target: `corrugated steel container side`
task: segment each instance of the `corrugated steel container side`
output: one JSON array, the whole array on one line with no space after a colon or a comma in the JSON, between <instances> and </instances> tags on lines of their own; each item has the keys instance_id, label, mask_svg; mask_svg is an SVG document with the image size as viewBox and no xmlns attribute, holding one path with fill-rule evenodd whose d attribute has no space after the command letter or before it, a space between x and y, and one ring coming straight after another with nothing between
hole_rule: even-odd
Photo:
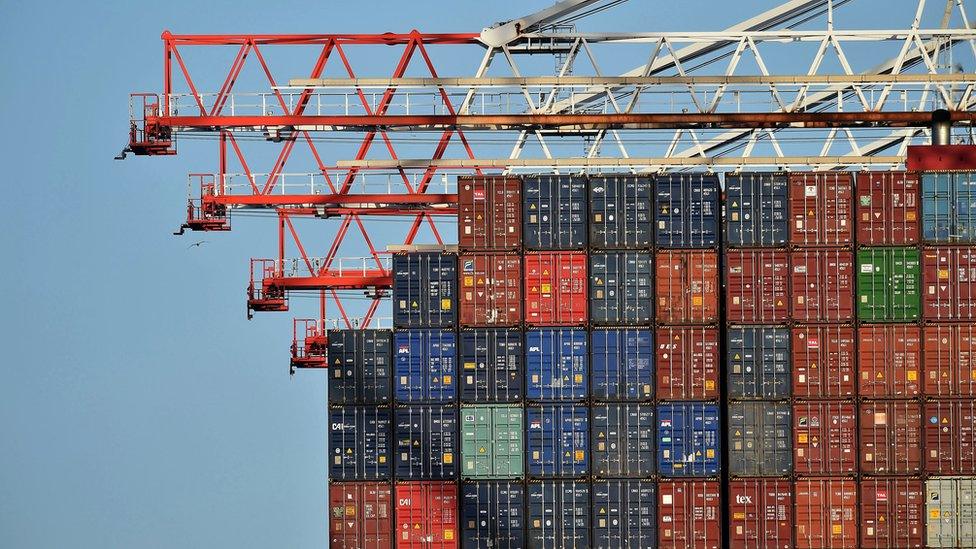
<instances>
[{"instance_id":1,"label":"corrugated steel container side","mask_svg":"<svg viewBox=\"0 0 976 549\"><path fill-rule=\"evenodd\" d=\"M461 268L460 283L460 325L466 327L517 326L521 324L523 315L522 274L521 258L517 255L496 253L483 253L479 254L463 254L458 257Z\"/></svg>"},{"instance_id":2,"label":"corrugated steel container side","mask_svg":"<svg viewBox=\"0 0 976 549\"><path fill-rule=\"evenodd\" d=\"M976 328L971 324L931 324L923 327L924 371L925 375L924 394L929 397L976 396Z\"/></svg>"},{"instance_id":3,"label":"corrugated steel container side","mask_svg":"<svg viewBox=\"0 0 976 549\"><path fill-rule=\"evenodd\" d=\"M590 264L589 279L589 306L591 323L599 325L642 325L649 324L653 317L653 310L652 257L650 253L640 252L594 252L589 255Z\"/></svg>"},{"instance_id":4,"label":"corrugated steel container side","mask_svg":"<svg viewBox=\"0 0 976 549\"><path fill-rule=\"evenodd\" d=\"M791 336L788 328L769 326L729 326L727 330L727 388L729 399L778 399L789 398L791 394Z\"/></svg>"},{"instance_id":5,"label":"corrugated steel container side","mask_svg":"<svg viewBox=\"0 0 976 549\"><path fill-rule=\"evenodd\" d=\"M857 348L859 380L858 389L860 396L873 398L896 397L915 397L920 395L922 380L922 358L921 331L918 325L904 324L893 325L863 325L858 328L858 344Z\"/></svg>"},{"instance_id":6,"label":"corrugated steel container side","mask_svg":"<svg viewBox=\"0 0 976 549\"><path fill-rule=\"evenodd\" d=\"M331 330L327 331L328 351L327 359L331 375L328 381L328 392L329 402L333 404L386 404L392 400L392 371L393 367L392 332L385 330L373 330Z\"/></svg>"},{"instance_id":7,"label":"corrugated steel container side","mask_svg":"<svg viewBox=\"0 0 976 549\"><path fill-rule=\"evenodd\" d=\"M399 331L394 334L395 360L395 383L394 392L396 401L405 403L420 402L454 402L457 397L456 379L457 365L456 333L449 330L418 330Z\"/></svg>"},{"instance_id":8,"label":"corrugated steel container side","mask_svg":"<svg viewBox=\"0 0 976 549\"><path fill-rule=\"evenodd\" d=\"M976 478L970 477L946 476L948 477L930 477L926 482L926 533L927 547L936 548L964 548L976 547Z\"/></svg>"},{"instance_id":9,"label":"corrugated steel container side","mask_svg":"<svg viewBox=\"0 0 976 549\"><path fill-rule=\"evenodd\" d=\"M862 321L870 322L913 321L921 318L921 279L919 250L911 248L860 248L857 253L858 318Z\"/></svg>"},{"instance_id":10,"label":"corrugated steel container side","mask_svg":"<svg viewBox=\"0 0 976 549\"><path fill-rule=\"evenodd\" d=\"M527 484L528 548L539 548L585 549L591 547L590 528L591 519L590 484L584 481L534 481Z\"/></svg>"},{"instance_id":11,"label":"corrugated steel container side","mask_svg":"<svg viewBox=\"0 0 976 549\"><path fill-rule=\"evenodd\" d=\"M847 479L817 477L798 479L795 483L795 541L797 549L858 549L858 525L857 484L855 480Z\"/></svg>"},{"instance_id":12,"label":"corrugated steel container side","mask_svg":"<svg viewBox=\"0 0 976 549\"><path fill-rule=\"evenodd\" d=\"M925 495L922 481L916 478L883 478L861 479L860 484L860 540L862 549L882 549L893 548L916 549L925 547Z\"/></svg>"},{"instance_id":13,"label":"corrugated steel container side","mask_svg":"<svg viewBox=\"0 0 976 549\"><path fill-rule=\"evenodd\" d=\"M458 409L454 406L427 406L412 405L397 407L394 412L394 429L396 444L394 477L399 480L455 479L458 474L458 462L460 446L458 440Z\"/></svg>"},{"instance_id":14,"label":"corrugated steel container side","mask_svg":"<svg viewBox=\"0 0 976 549\"><path fill-rule=\"evenodd\" d=\"M976 400L967 398L951 400L930 400L925 403L925 415L924 442L926 454L925 469L930 474L976 474Z\"/></svg>"},{"instance_id":15,"label":"corrugated steel container side","mask_svg":"<svg viewBox=\"0 0 976 549\"><path fill-rule=\"evenodd\" d=\"M494 479L517 478L524 475L524 415L522 407L517 405L490 405L470 406L462 405L460 409L461 427L461 447L462 467L461 474L463 478L484 479Z\"/></svg>"},{"instance_id":16,"label":"corrugated steel container side","mask_svg":"<svg viewBox=\"0 0 976 549\"><path fill-rule=\"evenodd\" d=\"M905 400L890 401L862 400L859 406L860 416L860 470L862 474L919 474L922 470L922 408L918 402Z\"/></svg>"},{"instance_id":17,"label":"corrugated steel container side","mask_svg":"<svg viewBox=\"0 0 976 549\"><path fill-rule=\"evenodd\" d=\"M490 549L501 548L520 549L525 547L525 490L522 481L467 481L462 484L461 520L462 532L462 549Z\"/></svg>"},{"instance_id":18,"label":"corrugated steel container side","mask_svg":"<svg viewBox=\"0 0 976 549\"><path fill-rule=\"evenodd\" d=\"M395 486L396 505L395 510L396 548L451 549L458 547L458 485L454 482L427 481L397 482Z\"/></svg>"},{"instance_id":19,"label":"corrugated steel container side","mask_svg":"<svg viewBox=\"0 0 976 549\"><path fill-rule=\"evenodd\" d=\"M389 407L336 406L329 409L329 452L331 457L329 465L329 478L333 480L382 480L391 478L392 445L391 412Z\"/></svg>"},{"instance_id":20,"label":"corrugated steel container side","mask_svg":"<svg viewBox=\"0 0 976 549\"><path fill-rule=\"evenodd\" d=\"M585 249L587 245L588 221L587 186L585 178L566 175L539 175L524 177L522 190L523 200L523 245L528 250L576 250Z\"/></svg>"},{"instance_id":21,"label":"corrugated steel container side","mask_svg":"<svg viewBox=\"0 0 976 549\"><path fill-rule=\"evenodd\" d=\"M654 242L653 212L651 206L654 186L651 178L646 176L611 175L589 178L589 204L590 218L589 245L595 249L642 249L651 247Z\"/></svg>"},{"instance_id":22,"label":"corrugated steel container side","mask_svg":"<svg viewBox=\"0 0 976 549\"><path fill-rule=\"evenodd\" d=\"M752 476L786 476L792 472L792 459L791 408L788 402L750 401L748 402L730 402L726 411L729 415L728 426L729 443L728 458L730 475L743 477Z\"/></svg>"},{"instance_id":23,"label":"corrugated steel container side","mask_svg":"<svg viewBox=\"0 0 976 549\"><path fill-rule=\"evenodd\" d=\"M460 379L460 398L462 402L517 402L523 398L525 370L522 333L517 329L474 329L460 331L458 335L461 370Z\"/></svg>"},{"instance_id":24,"label":"corrugated steel container side","mask_svg":"<svg viewBox=\"0 0 976 549\"><path fill-rule=\"evenodd\" d=\"M720 228L719 183L715 174L693 173L690 174L670 174L658 176L655 182L656 226L656 242L658 247L681 248L704 248L717 246Z\"/></svg>"},{"instance_id":25,"label":"corrugated steel container side","mask_svg":"<svg viewBox=\"0 0 976 549\"><path fill-rule=\"evenodd\" d=\"M521 181L518 177L506 176L458 176L458 241L460 250L468 251L515 250L521 248L522 212Z\"/></svg>"},{"instance_id":26,"label":"corrugated steel container side","mask_svg":"<svg viewBox=\"0 0 976 549\"><path fill-rule=\"evenodd\" d=\"M922 196L923 238L925 242L939 243L970 242L976 240L976 173L970 172L935 173L937 172L923 173L921 182Z\"/></svg>"},{"instance_id":27,"label":"corrugated steel container side","mask_svg":"<svg viewBox=\"0 0 976 549\"><path fill-rule=\"evenodd\" d=\"M451 327L457 325L457 256L452 254L428 252L396 254L393 257L393 287L392 291L393 311L393 323L395 328L418 328Z\"/></svg>"},{"instance_id":28,"label":"corrugated steel container side","mask_svg":"<svg viewBox=\"0 0 976 549\"><path fill-rule=\"evenodd\" d=\"M526 408L526 441L528 474L533 477L582 477L589 472L589 408L582 405L563 405L531 405Z\"/></svg>"},{"instance_id":29,"label":"corrugated steel container side","mask_svg":"<svg viewBox=\"0 0 976 549\"><path fill-rule=\"evenodd\" d=\"M729 481L729 531L730 549L791 549L794 525L793 519L794 508L792 482L788 480L774 479L741 479Z\"/></svg>"},{"instance_id":30,"label":"corrugated steel container side","mask_svg":"<svg viewBox=\"0 0 976 549\"><path fill-rule=\"evenodd\" d=\"M639 401L652 399L654 395L655 378L654 373L654 354L655 350L653 332L649 329L627 328L629 329L594 329L590 334L591 396L599 400Z\"/></svg>"},{"instance_id":31,"label":"corrugated steel container side","mask_svg":"<svg viewBox=\"0 0 976 549\"><path fill-rule=\"evenodd\" d=\"M725 227L725 243L730 246L782 246L787 244L789 235L788 214L788 178L785 173L754 172L750 173L727 174L725 178L725 200L724 205Z\"/></svg>"},{"instance_id":32,"label":"corrugated steel container side","mask_svg":"<svg viewBox=\"0 0 976 549\"><path fill-rule=\"evenodd\" d=\"M849 402L827 401L807 401L793 403L794 469L797 474L806 475L838 475L853 474L857 472L857 414L855 404Z\"/></svg>"},{"instance_id":33,"label":"corrugated steel container side","mask_svg":"<svg viewBox=\"0 0 976 549\"><path fill-rule=\"evenodd\" d=\"M719 549L722 544L721 503L721 488L719 482L708 480L663 480L658 482L658 548L663 549Z\"/></svg>"},{"instance_id":34,"label":"corrugated steel container side","mask_svg":"<svg viewBox=\"0 0 976 549\"><path fill-rule=\"evenodd\" d=\"M791 221L791 243L796 246L846 246L853 243L854 215L852 202L853 194L853 178L850 172L821 172L816 173L790 173L789 178L789 209Z\"/></svg>"},{"instance_id":35,"label":"corrugated steel container side","mask_svg":"<svg viewBox=\"0 0 976 549\"><path fill-rule=\"evenodd\" d=\"M393 506L391 484L384 482L341 482L329 484L329 518L330 526L329 547L341 549L393 549Z\"/></svg>"},{"instance_id":36,"label":"corrugated steel container side","mask_svg":"<svg viewBox=\"0 0 976 549\"><path fill-rule=\"evenodd\" d=\"M587 306L588 302L587 287L587 257L584 253L562 252L538 252L524 254L525 292L525 302L524 315L526 324L540 326L585 325L588 317Z\"/></svg>"},{"instance_id":37,"label":"corrugated steel container side","mask_svg":"<svg viewBox=\"0 0 976 549\"><path fill-rule=\"evenodd\" d=\"M593 404L591 408L591 432L590 447L592 464L591 469L592 475L603 478L644 478L655 474L655 407L650 404Z\"/></svg>"},{"instance_id":38,"label":"corrugated steel container side","mask_svg":"<svg viewBox=\"0 0 976 549\"><path fill-rule=\"evenodd\" d=\"M719 474L721 462L721 433L719 409L717 405L701 402L658 404L658 425L657 440L658 472L665 477L711 476Z\"/></svg>"},{"instance_id":39,"label":"corrugated steel container side","mask_svg":"<svg viewBox=\"0 0 976 549\"><path fill-rule=\"evenodd\" d=\"M919 185L918 175L911 172L872 171L857 173L855 189L856 194L855 207L857 214L857 242L861 245L873 246L890 245L908 245L918 243L920 238Z\"/></svg>"},{"instance_id":40,"label":"corrugated steel container side","mask_svg":"<svg viewBox=\"0 0 976 549\"><path fill-rule=\"evenodd\" d=\"M942 247L924 249L922 253L923 303L923 315L926 320L944 321L976 319L976 247L959 247L953 248Z\"/></svg>"},{"instance_id":41,"label":"corrugated steel container side","mask_svg":"<svg viewBox=\"0 0 976 549\"><path fill-rule=\"evenodd\" d=\"M850 398L856 395L856 369L855 364L856 350L855 329L849 326L835 325L805 326L792 327L792 345L793 395L799 398Z\"/></svg>"},{"instance_id":42,"label":"corrugated steel container side","mask_svg":"<svg viewBox=\"0 0 976 549\"><path fill-rule=\"evenodd\" d=\"M550 329L538 328L525 331L526 364L526 398L535 401L569 401L585 399L588 395L589 367L588 363L587 332L581 329Z\"/></svg>"},{"instance_id":43,"label":"corrugated steel container side","mask_svg":"<svg viewBox=\"0 0 976 549\"><path fill-rule=\"evenodd\" d=\"M848 250L836 248L828 249L805 249L792 251L790 259L791 269L791 315L794 321L805 322L846 322L854 319L854 294L855 284L853 254Z\"/></svg>"},{"instance_id":44,"label":"corrugated steel container side","mask_svg":"<svg viewBox=\"0 0 976 549\"><path fill-rule=\"evenodd\" d=\"M592 487L592 526L593 548L598 549L639 548L653 548L657 546L657 516L656 485L653 481L637 480L594 480Z\"/></svg>"},{"instance_id":45,"label":"corrugated steel container side","mask_svg":"<svg viewBox=\"0 0 976 549\"><path fill-rule=\"evenodd\" d=\"M716 399L720 396L719 387L720 364L719 349L719 336L717 328L701 327L664 327L657 327L656 334L657 349L655 360L657 398L664 400L705 400Z\"/></svg>"},{"instance_id":46,"label":"corrugated steel container side","mask_svg":"<svg viewBox=\"0 0 976 549\"><path fill-rule=\"evenodd\" d=\"M785 250L761 249L731 249L724 252L725 266L726 321L738 323L773 323L786 321L789 317L789 297L790 275L789 253Z\"/></svg>"},{"instance_id":47,"label":"corrugated steel container side","mask_svg":"<svg viewBox=\"0 0 976 549\"><path fill-rule=\"evenodd\" d=\"M656 252L655 261L655 280L656 318L659 323L678 324L696 323L701 324L716 322L719 317L719 299L720 291L717 252L706 250L664 250Z\"/></svg>"}]
</instances>

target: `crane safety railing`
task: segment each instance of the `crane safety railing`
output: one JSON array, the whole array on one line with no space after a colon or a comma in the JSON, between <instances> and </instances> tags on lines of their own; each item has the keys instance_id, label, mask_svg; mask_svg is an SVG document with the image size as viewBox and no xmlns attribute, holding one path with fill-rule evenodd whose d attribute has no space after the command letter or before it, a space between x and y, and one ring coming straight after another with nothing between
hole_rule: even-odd
<instances>
[{"instance_id":1,"label":"crane safety railing","mask_svg":"<svg viewBox=\"0 0 976 549\"><path fill-rule=\"evenodd\" d=\"M190 186L198 185L201 191L212 190L207 196L239 196L256 194L255 187L261 188L269 181L275 181L270 191L262 194L275 195L323 195L336 194L349 169L338 169L323 172L289 173L255 173L189 174ZM382 171L361 171L355 175L344 194L393 194L405 192L404 177L406 177L413 189L417 189L425 178L430 177L417 170L405 174L398 171L384 170ZM456 194L457 190L456 175L470 171L441 171L427 183L426 193Z\"/></svg>"}]
</instances>

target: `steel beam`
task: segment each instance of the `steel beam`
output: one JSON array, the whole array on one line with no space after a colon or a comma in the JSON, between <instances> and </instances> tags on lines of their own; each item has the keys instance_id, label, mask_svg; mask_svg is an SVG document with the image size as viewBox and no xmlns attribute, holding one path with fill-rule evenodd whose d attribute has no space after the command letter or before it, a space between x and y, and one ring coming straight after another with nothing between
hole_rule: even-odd
<instances>
[{"instance_id":1,"label":"steel beam","mask_svg":"<svg viewBox=\"0 0 976 549\"><path fill-rule=\"evenodd\" d=\"M824 165L899 164L904 162L904 156L778 156L766 157L752 156L750 157L697 157L683 158L677 157L617 158L603 157L581 158L540 158L526 159L522 158L478 159L443 159L439 160L417 159L338 161L339 166L370 169L413 168L427 166L443 168L492 168L496 169L515 168L632 168L639 169L651 166L669 167L712 166L784 166L791 165L814 166Z\"/></svg>"}]
</instances>

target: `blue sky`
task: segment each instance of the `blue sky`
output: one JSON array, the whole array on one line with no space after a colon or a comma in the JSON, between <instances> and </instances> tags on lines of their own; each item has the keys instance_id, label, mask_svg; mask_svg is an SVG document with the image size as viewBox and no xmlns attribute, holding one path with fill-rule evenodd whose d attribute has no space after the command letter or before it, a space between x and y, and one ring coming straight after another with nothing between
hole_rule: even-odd
<instances>
[{"instance_id":1,"label":"blue sky","mask_svg":"<svg viewBox=\"0 0 976 549\"><path fill-rule=\"evenodd\" d=\"M216 169L213 143L187 143L176 158L111 160L126 141L129 91L158 91L162 64L160 32L167 28L179 33L303 32L470 31L548 4L540 1L449 2L190 2L174 0L160 5L125 2L4 2L0 12L0 90L5 124L0 136L7 199L0 232L6 305L0 314L3 360L0 377L0 546L14 548L246 548L327 546L325 376L317 372L288 377L287 362L291 314L244 319L247 257L274 253L275 234L267 220L241 220L230 234L206 235L207 245L186 249L195 238L170 235L183 219L187 171ZM603 17L587 29L719 29L777 2L633 2L623 18ZM478 58L453 59L460 68L478 64ZM385 70L360 76L387 76Z\"/></svg>"}]
</instances>

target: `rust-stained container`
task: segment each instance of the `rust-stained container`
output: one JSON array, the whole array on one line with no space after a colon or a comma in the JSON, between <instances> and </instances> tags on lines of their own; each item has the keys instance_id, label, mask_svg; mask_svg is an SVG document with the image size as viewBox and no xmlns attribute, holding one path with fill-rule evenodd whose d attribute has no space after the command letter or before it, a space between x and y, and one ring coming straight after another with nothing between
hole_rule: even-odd
<instances>
[{"instance_id":1,"label":"rust-stained container","mask_svg":"<svg viewBox=\"0 0 976 549\"><path fill-rule=\"evenodd\" d=\"M976 396L976 328L971 324L931 324L923 328L924 369L925 380L923 393L929 397Z\"/></svg>"},{"instance_id":2,"label":"rust-stained container","mask_svg":"<svg viewBox=\"0 0 976 549\"><path fill-rule=\"evenodd\" d=\"M924 249L922 253L923 304L923 318L927 320L947 321L956 320L976 320L976 247L937 247Z\"/></svg>"},{"instance_id":3,"label":"rust-stained container","mask_svg":"<svg viewBox=\"0 0 976 549\"><path fill-rule=\"evenodd\" d=\"M837 248L827 249L805 249L793 251L790 258L791 270L791 315L794 321L803 322L844 322L854 319L854 295L855 281L853 255L849 250Z\"/></svg>"},{"instance_id":4,"label":"rust-stained container","mask_svg":"<svg viewBox=\"0 0 976 549\"><path fill-rule=\"evenodd\" d=\"M342 482L329 485L330 535L329 547L341 549L393 549L393 513L391 484L384 482Z\"/></svg>"},{"instance_id":5,"label":"rust-stained container","mask_svg":"<svg viewBox=\"0 0 976 549\"><path fill-rule=\"evenodd\" d=\"M919 180L917 173L890 171L872 171L857 173L855 207L857 215L857 244L871 246L916 244L920 239Z\"/></svg>"},{"instance_id":6,"label":"rust-stained container","mask_svg":"<svg viewBox=\"0 0 976 549\"><path fill-rule=\"evenodd\" d=\"M976 400L970 398L949 400L945 399L930 400L925 403L925 417L924 440L926 457L925 468L929 474L976 474Z\"/></svg>"},{"instance_id":7,"label":"rust-stained container","mask_svg":"<svg viewBox=\"0 0 976 549\"><path fill-rule=\"evenodd\" d=\"M793 403L793 417L794 471L800 475L854 475L857 471L857 415L854 403L834 401L806 401Z\"/></svg>"},{"instance_id":8,"label":"rust-stained container","mask_svg":"<svg viewBox=\"0 0 976 549\"><path fill-rule=\"evenodd\" d=\"M722 544L721 511L721 490L719 482L707 480L663 480L658 482L658 549L718 549Z\"/></svg>"},{"instance_id":9,"label":"rust-stained container","mask_svg":"<svg viewBox=\"0 0 976 549\"><path fill-rule=\"evenodd\" d=\"M729 481L729 533L730 549L792 549L793 515L793 497L792 482L788 480L750 478Z\"/></svg>"},{"instance_id":10,"label":"rust-stained container","mask_svg":"<svg viewBox=\"0 0 976 549\"><path fill-rule=\"evenodd\" d=\"M859 481L860 501L860 549L917 549L925 546L925 494L922 481L917 478L866 478Z\"/></svg>"},{"instance_id":11,"label":"rust-stained container","mask_svg":"<svg viewBox=\"0 0 976 549\"><path fill-rule=\"evenodd\" d=\"M737 249L725 251L726 299L726 321L738 323L773 323L785 321L789 316L789 291L790 279L789 254L786 250L766 249Z\"/></svg>"},{"instance_id":12,"label":"rust-stained container","mask_svg":"<svg viewBox=\"0 0 976 549\"><path fill-rule=\"evenodd\" d=\"M884 398L888 397L903 398L920 396L922 380L922 357L921 330L917 325L907 324L881 325L869 324L858 327L858 391L860 396L871 398Z\"/></svg>"},{"instance_id":13,"label":"rust-stained container","mask_svg":"<svg viewBox=\"0 0 976 549\"><path fill-rule=\"evenodd\" d=\"M657 322L669 324L710 323L717 321L719 317L719 294L718 257L717 252L708 250L661 250L655 255L656 270L655 289Z\"/></svg>"},{"instance_id":14,"label":"rust-stained container","mask_svg":"<svg viewBox=\"0 0 976 549\"><path fill-rule=\"evenodd\" d=\"M453 549L458 547L458 491L456 482L426 481L397 482L395 488L396 506L395 504L396 547L411 549Z\"/></svg>"},{"instance_id":15,"label":"rust-stained container","mask_svg":"<svg viewBox=\"0 0 976 549\"><path fill-rule=\"evenodd\" d=\"M853 188L853 176L847 172L821 172L817 173L791 173L789 179L789 208L791 223L790 243L795 246L847 246L853 243L854 215L852 206Z\"/></svg>"},{"instance_id":16,"label":"rust-stained container","mask_svg":"<svg viewBox=\"0 0 976 549\"><path fill-rule=\"evenodd\" d=\"M903 474L919 474L922 470L922 408L919 402L908 400L865 400L859 404L860 426L860 470L862 474L892 475Z\"/></svg>"},{"instance_id":17,"label":"rust-stained container","mask_svg":"<svg viewBox=\"0 0 976 549\"><path fill-rule=\"evenodd\" d=\"M720 362L718 329L706 327L661 327L657 328L656 337L656 396L662 400L707 400L719 398L719 376Z\"/></svg>"},{"instance_id":18,"label":"rust-stained container","mask_svg":"<svg viewBox=\"0 0 976 549\"><path fill-rule=\"evenodd\" d=\"M522 270L521 259L518 255L498 253L481 253L459 255L460 277L460 291L459 322L464 327L492 327L515 326L521 324L523 299L522 292Z\"/></svg>"},{"instance_id":19,"label":"rust-stained container","mask_svg":"<svg viewBox=\"0 0 976 549\"><path fill-rule=\"evenodd\" d=\"M461 251L491 251L518 250L521 245L522 214L521 181L518 177L508 176L458 176L458 244Z\"/></svg>"},{"instance_id":20,"label":"rust-stained container","mask_svg":"<svg viewBox=\"0 0 976 549\"><path fill-rule=\"evenodd\" d=\"M855 361L856 353L854 328L850 326L836 325L805 325L792 328L792 349L793 395L798 398L851 398L855 396L856 382Z\"/></svg>"},{"instance_id":21,"label":"rust-stained container","mask_svg":"<svg viewBox=\"0 0 976 549\"><path fill-rule=\"evenodd\" d=\"M534 326L557 326L584 325L587 321L587 257L586 253L568 252L531 252L524 255L525 289L525 323Z\"/></svg>"},{"instance_id":22,"label":"rust-stained container","mask_svg":"<svg viewBox=\"0 0 976 549\"><path fill-rule=\"evenodd\" d=\"M857 486L856 481L850 479L816 477L799 479L795 483L795 545L797 549L858 549L858 525Z\"/></svg>"}]
</instances>

